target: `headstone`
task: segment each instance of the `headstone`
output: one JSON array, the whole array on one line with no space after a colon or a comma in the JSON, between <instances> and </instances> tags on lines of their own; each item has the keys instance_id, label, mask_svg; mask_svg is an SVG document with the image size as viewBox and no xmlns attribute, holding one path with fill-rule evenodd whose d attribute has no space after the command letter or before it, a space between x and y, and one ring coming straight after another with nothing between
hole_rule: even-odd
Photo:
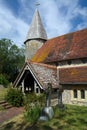
<instances>
[{"instance_id":1,"label":"headstone","mask_svg":"<svg viewBox=\"0 0 87 130\"><path fill-rule=\"evenodd\" d=\"M48 86L46 90L45 89L46 98L46 102L45 106L42 110L39 120L42 121L48 121L50 118L51 120L54 114L53 109L50 105L51 103L51 94L52 86L49 82L47 85Z\"/></svg>"},{"instance_id":2,"label":"headstone","mask_svg":"<svg viewBox=\"0 0 87 130\"><path fill-rule=\"evenodd\" d=\"M58 94L58 108L63 109L64 109L64 105L62 101L62 95L63 89L61 87L57 90Z\"/></svg>"},{"instance_id":3,"label":"headstone","mask_svg":"<svg viewBox=\"0 0 87 130\"><path fill-rule=\"evenodd\" d=\"M51 93L52 87L50 83L48 83L48 86L46 90L45 89L46 99L46 107L49 107L51 103Z\"/></svg>"}]
</instances>

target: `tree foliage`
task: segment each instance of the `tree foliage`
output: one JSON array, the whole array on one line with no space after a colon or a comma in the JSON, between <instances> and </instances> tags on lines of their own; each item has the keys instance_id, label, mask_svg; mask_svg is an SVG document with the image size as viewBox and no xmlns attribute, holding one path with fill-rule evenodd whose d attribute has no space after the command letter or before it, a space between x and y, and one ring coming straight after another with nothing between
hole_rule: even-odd
<instances>
[{"instance_id":1,"label":"tree foliage","mask_svg":"<svg viewBox=\"0 0 87 130\"><path fill-rule=\"evenodd\" d=\"M1 39L0 42L0 74L4 75L6 79L10 82L13 82L18 74L24 62L24 47L19 48L18 46L14 44L11 40L7 39Z\"/></svg>"}]
</instances>

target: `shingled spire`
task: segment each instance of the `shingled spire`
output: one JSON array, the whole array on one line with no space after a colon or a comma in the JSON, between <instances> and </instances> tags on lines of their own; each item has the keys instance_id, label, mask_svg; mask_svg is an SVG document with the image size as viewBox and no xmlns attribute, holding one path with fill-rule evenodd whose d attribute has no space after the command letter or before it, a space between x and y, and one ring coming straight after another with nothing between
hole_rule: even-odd
<instances>
[{"instance_id":1,"label":"shingled spire","mask_svg":"<svg viewBox=\"0 0 87 130\"><path fill-rule=\"evenodd\" d=\"M25 57L25 61L29 60L33 59L32 58L39 48L41 48L44 43L46 42L47 38L47 36L41 20L38 10L36 9L32 20L28 34L26 39L24 43L25 43L26 50Z\"/></svg>"},{"instance_id":2,"label":"shingled spire","mask_svg":"<svg viewBox=\"0 0 87 130\"><path fill-rule=\"evenodd\" d=\"M28 40L40 38L39 39L47 40L47 35L42 23L40 16L39 11L36 9L32 20L28 34L25 42Z\"/></svg>"}]
</instances>

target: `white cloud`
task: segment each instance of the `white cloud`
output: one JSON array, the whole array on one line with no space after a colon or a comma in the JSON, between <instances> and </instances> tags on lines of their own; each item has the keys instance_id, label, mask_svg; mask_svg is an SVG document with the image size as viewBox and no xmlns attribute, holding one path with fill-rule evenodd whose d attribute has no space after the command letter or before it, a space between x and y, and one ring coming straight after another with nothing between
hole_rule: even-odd
<instances>
[{"instance_id":1,"label":"white cloud","mask_svg":"<svg viewBox=\"0 0 87 130\"><path fill-rule=\"evenodd\" d=\"M7 9L4 5L3 7L3 4L0 4L0 38L8 38L15 42L17 45L21 46L23 43L25 39L26 31L27 33L27 28L29 27L24 21L19 18L15 17L12 13L11 10Z\"/></svg>"},{"instance_id":2,"label":"white cloud","mask_svg":"<svg viewBox=\"0 0 87 130\"><path fill-rule=\"evenodd\" d=\"M44 2L43 0L40 0L40 2L42 6L40 7L40 11L44 20L45 26L46 24L46 29L48 33L48 37L51 37L49 38L56 36L64 34L69 32L72 31L72 27L74 32L77 29L83 29L81 28L87 27L87 8L85 7L80 7L79 2L79 0L72 0L74 1L66 0L52 0ZM73 28L74 24L73 26L72 20L78 16L79 18L81 15L81 20L82 18L83 22L78 24L77 27L78 28Z\"/></svg>"},{"instance_id":3,"label":"white cloud","mask_svg":"<svg viewBox=\"0 0 87 130\"><path fill-rule=\"evenodd\" d=\"M48 36L48 38L54 37L57 36L62 35L71 31L75 31L77 29L87 28L87 7L81 7L79 4L79 0L72 0L74 1L68 0L51 0L47 1L43 0L39 0L40 4L40 6L38 7L41 17L43 23ZM1 4L0 2L0 38L2 37L6 37L11 39L15 42L19 44L23 43L23 41L24 41L29 28L29 23L30 25L33 15L33 14L35 10L35 2L38 0L19 0L20 5L19 12L19 16L14 16L10 9L9 9L1 3L3 3L3 0L0 0ZM79 17L81 18L81 22L78 21L78 23L75 28L73 28L74 26L72 20L77 19L75 18Z\"/></svg>"}]
</instances>

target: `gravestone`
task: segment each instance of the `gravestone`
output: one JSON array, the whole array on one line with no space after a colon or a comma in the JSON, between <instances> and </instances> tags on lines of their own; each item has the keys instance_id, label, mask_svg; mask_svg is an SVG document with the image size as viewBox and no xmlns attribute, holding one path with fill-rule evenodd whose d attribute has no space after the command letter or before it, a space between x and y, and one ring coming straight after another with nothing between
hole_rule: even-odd
<instances>
[{"instance_id":1,"label":"gravestone","mask_svg":"<svg viewBox=\"0 0 87 130\"><path fill-rule=\"evenodd\" d=\"M62 101L62 94L63 90L61 86L60 86L58 90L57 89L58 95L58 109L59 107L62 111L64 109L64 105Z\"/></svg>"},{"instance_id":2,"label":"gravestone","mask_svg":"<svg viewBox=\"0 0 87 130\"><path fill-rule=\"evenodd\" d=\"M49 107L51 103L51 93L52 87L50 83L48 83L48 87L45 91L46 97L46 105L44 106Z\"/></svg>"},{"instance_id":3,"label":"gravestone","mask_svg":"<svg viewBox=\"0 0 87 130\"><path fill-rule=\"evenodd\" d=\"M54 114L53 109L50 105L51 103L51 94L52 86L49 82L47 85L48 86L46 90L45 91L46 97L46 101L45 106L42 110L39 120L42 121L48 121L50 118L51 120Z\"/></svg>"}]
</instances>

